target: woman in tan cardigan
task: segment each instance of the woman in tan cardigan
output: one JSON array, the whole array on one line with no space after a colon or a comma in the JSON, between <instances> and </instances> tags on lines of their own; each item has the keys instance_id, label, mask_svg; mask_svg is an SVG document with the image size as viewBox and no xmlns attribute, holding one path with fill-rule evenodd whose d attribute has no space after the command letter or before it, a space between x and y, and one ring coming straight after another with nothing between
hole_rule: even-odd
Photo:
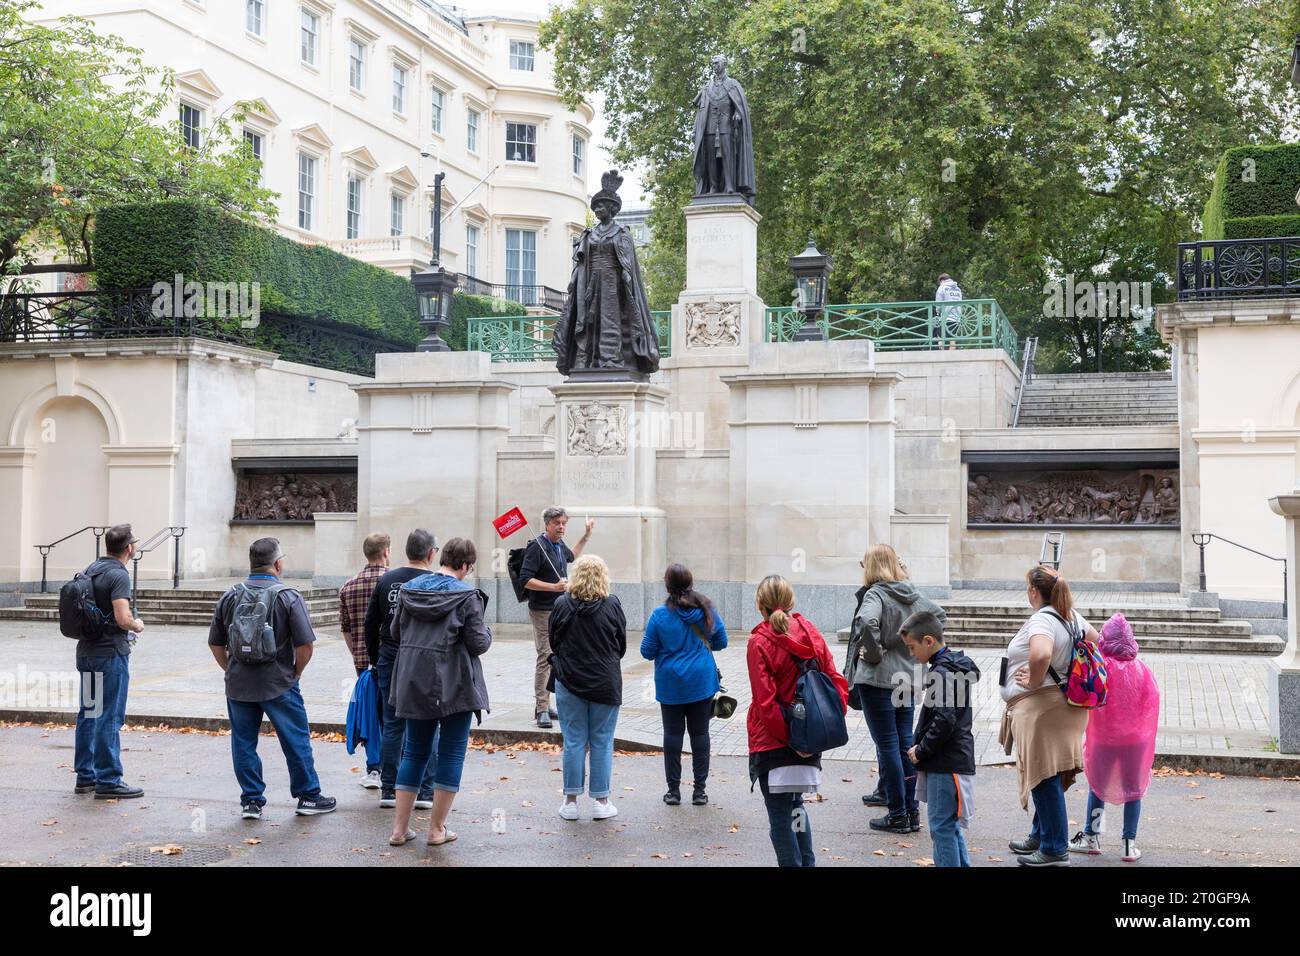
<instances>
[{"instance_id":1,"label":"woman in tan cardigan","mask_svg":"<svg viewBox=\"0 0 1300 956\"><path fill-rule=\"evenodd\" d=\"M1006 704L999 738L1009 755L1015 749L1021 805L1027 810L1031 799L1034 806L1033 826L1027 839L1008 844L1023 866L1069 866L1067 808L1064 794L1083 767L1082 742L1088 711L1069 704L1051 671L1063 678L1068 674L1075 633L1082 633L1095 643L1098 633L1074 610L1070 589L1057 571L1040 565L1027 572L1027 596L1033 612L1008 646L1001 694Z\"/></svg>"}]
</instances>

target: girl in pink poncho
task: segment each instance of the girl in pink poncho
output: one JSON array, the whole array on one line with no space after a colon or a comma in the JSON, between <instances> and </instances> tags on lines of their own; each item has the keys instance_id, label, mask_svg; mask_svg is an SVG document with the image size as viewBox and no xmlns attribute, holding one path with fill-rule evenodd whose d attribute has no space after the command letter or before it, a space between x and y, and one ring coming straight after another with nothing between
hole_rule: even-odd
<instances>
[{"instance_id":1,"label":"girl in pink poncho","mask_svg":"<svg viewBox=\"0 0 1300 956\"><path fill-rule=\"evenodd\" d=\"M1102 853L1099 832L1105 804L1123 804L1123 861L1134 862L1142 855L1135 842L1143 795L1151 780L1159 712L1159 688L1150 670L1137 657L1138 649L1133 630L1122 614L1117 613L1102 627L1100 647L1107 673L1107 697L1104 705L1089 712L1084 744L1084 767L1089 787L1086 827L1070 842L1070 850L1096 855Z\"/></svg>"}]
</instances>

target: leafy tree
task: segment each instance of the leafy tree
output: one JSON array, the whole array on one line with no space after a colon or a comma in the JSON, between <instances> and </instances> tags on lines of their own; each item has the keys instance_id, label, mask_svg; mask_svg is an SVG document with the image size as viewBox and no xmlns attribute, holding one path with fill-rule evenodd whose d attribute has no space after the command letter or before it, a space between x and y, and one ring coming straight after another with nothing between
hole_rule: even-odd
<instances>
[{"instance_id":1,"label":"leafy tree","mask_svg":"<svg viewBox=\"0 0 1300 956\"><path fill-rule=\"evenodd\" d=\"M660 308L675 300L684 280L684 206L693 192L690 103L713 54L725 52L752 105L758 185L760 294L773 305L789 302L788 256L801 249L810 227L821 249L836 255L830 295L835 302L930 300L943 270L957 277L968 297L996 297L1022 334L1035 334L1060 367L1093 368L1098 345L1095 318L1044 315L1046 288L1054 280L1151 282L1155 299L1166 297L1177 242L1192 238L1216 158L1228 146L1277 138L1297 117L1295 99L1285 95L1287 52L1282 6L1206 0L575 0L554 10L543 26L542 42L556 53L558 86L571 100L594 91L603 93L616 162L644 164L654 197L646 272L653 303ZM1106 367L1139 368L1158 360L1124 317L1102 323Z\"/></svg>"},{"instance_id":2,"label":"leafy tree","mask_svg":"<svg viewBox=\"0 0 1300 956\"><path fill-rule=\"evenodd\" d=\"M42 250L59 247L74 260L89 261L94 210L117 203L169 198L201 199L245 216L274 214L273 193L257 184L257 163L234 125L242 119L242 105L215 119L197 150L186 147L181 139L170 74L144 64L141 53L116 37L99 35L88 20L64 17L51 26L29 22L24 16L36 6L36 0L0 0L0 211L0 277L16 274Z\"/></svg>"}]
</instances>

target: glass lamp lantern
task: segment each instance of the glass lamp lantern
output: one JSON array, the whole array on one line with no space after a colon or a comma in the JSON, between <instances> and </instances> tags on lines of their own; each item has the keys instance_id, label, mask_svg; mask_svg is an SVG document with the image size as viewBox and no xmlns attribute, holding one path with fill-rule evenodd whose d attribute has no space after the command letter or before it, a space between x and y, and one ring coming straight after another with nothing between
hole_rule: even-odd
<instances>
[{"instance_id":1,"label":"glass lamp lantern","mask_svg":"<svg viewBox=\"0 0 1300 956\"><path fill-rule=\"evenodd\" d=\"M440 337L449 325L450 310L458 278L456 273L432 266L412 276L412 282L416 291L420 314L419 323L426 331L426 336L417 346L417 351L450 351L450 346Z\"/></svg>"},{"instance_id":2,"label":"glass lamp lantern","mask_svg":"<svg viewBox=\"0 0 1300 956\"><path fill-rule=\"evenodd\" d=\"M806 248L799 254L790 258L789 264L795 279L798 301L798 308L803 318L803 324L794 337L794 341L821 341L826 339L825 330L820 320L826 304L828 280L833 264L833 257L823 254L817 249L810 232Z\"/></svg>"}]
</instances>

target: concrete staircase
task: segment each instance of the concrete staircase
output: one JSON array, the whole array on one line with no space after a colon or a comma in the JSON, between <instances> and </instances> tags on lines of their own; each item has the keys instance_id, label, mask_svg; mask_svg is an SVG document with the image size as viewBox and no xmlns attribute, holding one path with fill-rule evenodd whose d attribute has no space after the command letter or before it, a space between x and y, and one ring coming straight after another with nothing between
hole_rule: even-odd
<instances>
[{"instance_id":1,"label":"concrete staircase","mask_svg":"<svg viewBox=\"0 0 1300 956\"><path fill-rule=\"evenodd\" d=\"M1220 610L1174 606L1123 606L1079 605L1079 612L1099 631L1104 622L1117 612L1122 612L1133 626L1141 649L1145 651L1214 654L1246 654L1277 655L1285 648L1285 640L1273 635L1254 635L1249 622L1222 619ZM952 603L940 601L947 614L947 641L957 649L1005 647L1030 614L1028 606L978 603ZM848 642L849 630L845 627L837 633L841 642Z\"/></svg>"},{"instance_id":2,"label":"concrete staircase","mask_svg":"<svg viewBox=\"0 0 1300 956\"><path fill-rule=\"evenodd\" d=\"M140 588L135 593L136 612L147 625L185 625L206 627L211 624L214 607L225 589L200 589ZM333 588L318 588L298 587L306 603L312 624L317 628L337 625L339 618L338 590ZM58 593L24 594L22 607L0 609L0 620L40 620L57 621Z\"/></svg>"},{"instance_id":3,"label":"concrete staircase","mask_svg":"<svg viewBox=\"0 0 1300 956\"><path fill-rule=\"evenodd\" d=\"M1122 372L1118 373L1083 373L1034 375L1023 390L1017 427L1046 427L1174 424L1178 419L1177 394L1176 386L1169 372Z\"/></svg>"}]
</instances>

